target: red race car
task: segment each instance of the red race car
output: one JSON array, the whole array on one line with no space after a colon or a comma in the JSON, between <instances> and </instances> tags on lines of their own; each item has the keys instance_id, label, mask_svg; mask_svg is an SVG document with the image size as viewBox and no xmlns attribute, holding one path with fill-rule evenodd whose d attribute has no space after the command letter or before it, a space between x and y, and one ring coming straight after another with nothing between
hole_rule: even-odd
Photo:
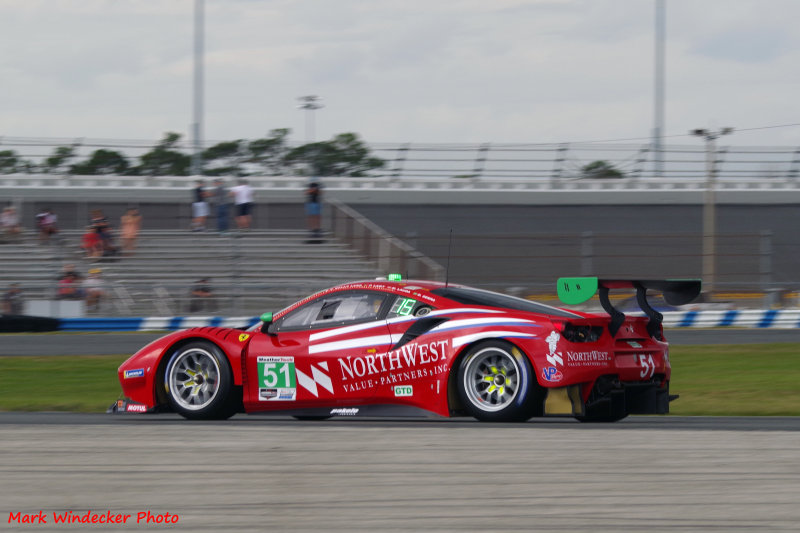
<instances>
[{"instance_id":1,"label":"red race car","mask_svg":"<svg viewBox=\"0 0 800 533\"><path fill-rule=\"evenodd\" d=\"M700 280L600 280L588 277L558 279L558 295L567 304L583 303L599 291L599 300L607 314L594 314L558 308L489 291L446 283L385 279L349 283L321 291L273 315L265 314L259 323L247 329L200 327L172 333L146 346L121 365L118 372L124 396L109 409L113 412L149 412L174 411L189 419L223 419L238 412L289 414L301 419L322 419L334 416L403 416L435 413L444 417L468 415L483 421L521 421L544 415L572 416L584 421L616 421L630 414L661 414L669 412L670 364L659 313L647 304L647 289L662 292L667 303L678 306L692 301L700 292ZM635 289L644 316L626 316L612 306L608 290L617 288Z\"/></svg>"}]
</instances>

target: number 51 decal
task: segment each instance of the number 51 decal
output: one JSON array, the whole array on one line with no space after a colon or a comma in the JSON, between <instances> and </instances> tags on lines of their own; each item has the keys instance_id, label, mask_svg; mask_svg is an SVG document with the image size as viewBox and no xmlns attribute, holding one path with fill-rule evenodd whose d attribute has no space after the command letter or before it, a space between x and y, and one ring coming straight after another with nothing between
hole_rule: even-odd
<instances>
[{"instance_id":1,"label":"number 51 decal","mask_svg":"<svg viewBox=\"0 0 800 533\"><path fill-rule=\"evenodd\" d=\"M655 363L652 355L641 354L636 357L638 357L639 365L643 368L640 372L640 377L645 378L650 378L654 375L655 369Z\"/></svg>"}]
</instances>

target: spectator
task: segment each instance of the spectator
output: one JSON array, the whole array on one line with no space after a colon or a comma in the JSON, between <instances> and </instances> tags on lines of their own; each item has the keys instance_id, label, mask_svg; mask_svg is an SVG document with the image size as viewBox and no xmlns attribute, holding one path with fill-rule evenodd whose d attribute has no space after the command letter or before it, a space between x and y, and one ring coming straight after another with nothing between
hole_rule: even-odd
<instances>
[{"instance_id":1,"label":"spectator","mask_svg":"<svg viewBox=\"0 0 800 533\"><path fill-rule=\"evenodd\" d=\"M3 313L9 315L21 315L23 311L22 291L17 283L12 283L4 295L3 300Z\"/></svg>"},{"instance_id":2,"label":"spectator","mask_svg":"<svg viewBox=\"0 0 800 533\"><path fill-rule=\"evenodd\" d=\"M193 190L192 217L192 231L206 231L206 219L209 213L209 210L207 200L209 193L205 189L203 180L197 180L195 188Z\"/></svg>"},{"instance_id":3,"label":"spectator","mask_svg":"<svg viewBox=\"0 0 800 533\"><path fill-rule=\"evenodd\" d=\"M309 243L318 243L322 242L321 237L321 191L319 183L311 180L306 191L306 210L308 227L310 234Z\"/></svg>"},{"instance_id":4,"label":"spectator","mask_svg":"<svg viewBox=\"0 0 800 533\"><path fill-rule=\"evenodd\" d=\"M87 308L90 311L99 311L101 299L105 297L106 293L105 287L105 283L101 276L102 270L98 268L89 269L89 274L83 285L85 291Z\"/></svg>"},{"instance_id":5,"label":"spectator","mask_svg":"<svg viewBox=\"0 0 800 533\"><path fill-rule=\"evenodd\" d=\"M102 254L104 257L113 256L118 253L118 247L114 244L113 230L108 220L108 218L101 209L94 209L91 213L91 224L98 235L102 244Z\"/></svg>"},{"instance_id":6,"label":"spectator","mask_svg":"<svg viewBox=\"0 0 800 533\"><path fill-rule=\"evenodd\" d=\"M82 277L76 270L74 264L68 263L63 265L61 274L58 278L57 283L57 299L83 299L84 295L83 289L81 285Z\"/></svg>"},{"instance_id":7,"label":"spectator","mask_svg":"<svg viewBox=\"0 0 800 533\"><path fill-rule=\"evenodd\" d=\"M21 228L19 224L19 218L15 207L9 206L3 209L2 215L0 215L0 242L12 242L19 239L21 232Z\"/></svg>"},{"instance_id":8,"label":"spectator","mask_svg":"<svg viewBox=\"0 0 800 533\"><path fill-rule=\"evenodd\" d=\"M136 247L139 232L141 228L141 216L137 208L129 208L121 218L121 227L122 245L123 253L127 255L132 254Z\"/></svg>"},{"instance_id":9,"label":"spectator","mask_svg":"<svg viewBox=\"0 0 800 533\"><path fill-rule=\"evenodd\" d=\"M223 181L220 177L214 180L214 187L212 193L212 200L215 205L216 210L217 228L219 232L223 234L228 231L229 203L229 197Z\"/></svg>"},{"instance_id":10,"label":"spectator","mask_svg":"<svg viewBox=\"0 0 800 533\"><path fill-rule=\"evenodd\" d=\"M57 222L57 215L48 207L38 214L36 216L36 225L39 232L39 239L40 243L45 243L50 241L51 236L58 233Z\"/></svg>"},{"instance_id":11,"label":"spectator","mask_svg":"<svg viewBox=\"0 0 800 533\"><path fill-rule=\"evenodd\" d=\"M231 188L230 195L234 197L234 201L236 210L236 222L239 230L246 230L250 228L251 224L251 216L253 201L253 191L246 179L240 178L238 184Z\"/></svg>"},{"instance_id":12,"label":"spectator","mask_svg":"<svg viewBox=\"0 0 800 533\"><path fill-rule=\"evenodd\" d=\"M82 299L84 294L80 282L80 278L75 272L67 272L58 280L57 299L71 299L73 300Z\"/></svg>"},{"instance_id":13,"label":"spectator","mask_svg":"<svg viewBox=\"0 0 800 533\"><path fill-rule=\"evenodd\" d=\"M101 209L95 209L91 211L91 219L90 223L97 233L101 233L101 230L109 226L108 218Z\"/></svg>"},{"instance_id":14,"label":"spectator","mask_svg":"<svg viewBox=\"0 0 800 533\"><path fill-rule=\"evenodd\" d=\"M195 282L191 290L191 295L189 309L190 312L196 312L205 309L211 311L215 310L215 306L212 298L213 296L212 291L209 284L210 280L206 277Z\"/></svg>"},{"instance_id":15,"label":"spectator","mask_svg":"<svg viewBox=\"0 0 800 533\"><path fill-rule=\"evenodd\" d=\"M82 235L81 248L84 250L86 259L97 259L103 256L103 244L100 236L92 225L86 226L86 232Z\"/></svg>"}]
</instances>

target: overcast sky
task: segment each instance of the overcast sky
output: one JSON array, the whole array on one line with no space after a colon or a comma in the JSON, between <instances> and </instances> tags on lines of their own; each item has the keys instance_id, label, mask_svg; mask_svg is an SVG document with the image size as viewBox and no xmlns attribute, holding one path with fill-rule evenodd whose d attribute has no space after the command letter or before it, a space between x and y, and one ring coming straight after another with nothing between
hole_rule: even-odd
<instances>
[{"instance_id":1,"label":"overcast sky","mask_svg":"<svg viewBox=\"0 0 800 533\"><path fill-rule=\"evenodd\" d=\"M205 140L258 139L274 128L291 128L293 141L306 140L304 112L297 109L297 96L319 94L325 107L316 112L316 140L327 139L340 132L356 132L369 142L471 143L545 143L648 138L653 129L655 0L205 0ZM0 135L18 137L79 137L121 139L158 139L169 130L189 136L192 119L193 35L194 0L0 0ZM724 141L736 145L800 145L800 126L770 128L800 122L800 2L795 0L666 0L666 127L667 143L692 143L686 131L699 127L765 128L738 132Z\"/></svg>"}]
</instances>

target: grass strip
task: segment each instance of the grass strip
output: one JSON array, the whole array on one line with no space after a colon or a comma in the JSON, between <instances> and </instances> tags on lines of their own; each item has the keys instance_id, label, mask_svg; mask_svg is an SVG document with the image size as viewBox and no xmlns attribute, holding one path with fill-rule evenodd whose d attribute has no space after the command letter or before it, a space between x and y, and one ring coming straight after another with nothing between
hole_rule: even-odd
<instances>
[{"instance_id":1,"label":"grass strip","mask_svg":"<svg viewBox=\"0 0 800 533\"><path fill-rule=\"evenodd\" d=\"M128 356L123 355L103 356L40 356L0 357L0 410L9 411L57 411L102 412L117 399L122 390L117 377L117 369Z\"/></svg>"},{"instance_id":2,"label":"grass strip","mask_svg":"<svg viewBox=\"0 0 800 533\"><path fill-rule=\"evenodd\" d=\"M674 346L669 350L672 367L671 393L681 397L670 405L671 412L676 415L735 416L756 415L800 416L800 345L793 343L766 344ZM0 411L61 411L102 412L117 398L121 390L116 373L118 366L127 358L123 355L97 356L0 357Z\"/></svg>"},{"instance_id":3,"label":"grass strip","mask_svg":"<svg viewBox=\"0 0 800 533\"><path fill-rule=\"evenodd\" d=\"M800 345L796 343L776 343L771 344L714 345L674 346L670 347L670 358L673 370L670 386L670 393L680 395L679 399L671 403L670 412L677 415L735 416L800 416Z\"/></svg>"}]
</instances>

